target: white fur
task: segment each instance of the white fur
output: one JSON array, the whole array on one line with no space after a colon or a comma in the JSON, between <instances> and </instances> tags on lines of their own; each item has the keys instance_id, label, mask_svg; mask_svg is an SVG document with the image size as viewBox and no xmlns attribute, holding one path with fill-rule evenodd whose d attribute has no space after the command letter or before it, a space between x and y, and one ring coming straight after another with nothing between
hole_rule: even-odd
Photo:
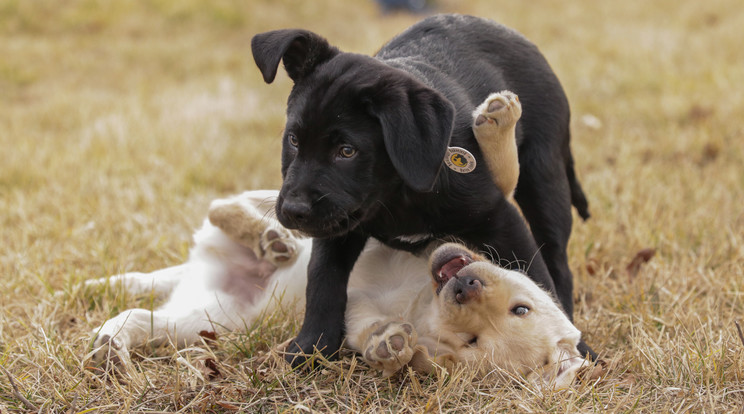
<instances>
[{"instance_id":1,"label":"white fur","mask_svg":"<svg viewBox=\"0 0 744 414\"><path fill-rule=\"evenodd\" d=\"M169 339L181 346L197 342L201 331L216 332L249 328L259 315L271 312L277 306L293 306L295 312L302 309L306 282L305 267L309 260L311 240L291 238L293 261L277 262L274 257L266 257L257 249L240 244L206 218L202 226L194 235L194 245L186 263L149 273L129 273L86 282L90 285L109 283L112 287L120 286L133 294L151 292L157 295L169 295L167 302L155 310L133 309L123 312L92 331L96 337L94 345L98 350L93 356L97 362L111 357L113 350L124 362L128 357L128 348L146 343L158 345ZM276 222L272 219L264 218L272 207L276 191L253 191L236 197L214 201L212 209L224 206L240 206L248 217L262 225L262 230L255 234L258 238ZM291 237L286 230L281 229L283 237Z\"/></svg>"}]
</instances>

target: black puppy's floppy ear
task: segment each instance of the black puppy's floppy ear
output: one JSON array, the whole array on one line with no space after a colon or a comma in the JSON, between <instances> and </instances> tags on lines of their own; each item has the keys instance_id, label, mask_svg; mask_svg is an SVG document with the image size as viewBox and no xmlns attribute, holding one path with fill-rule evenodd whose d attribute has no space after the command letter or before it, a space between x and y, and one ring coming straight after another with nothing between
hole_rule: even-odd
<instances>
[{"instance_id":1,"label":"black puppy's floppy ear","mask_svg":"<svg viewBox=\"0 0 744 414\"><path fill-rule=\"evenodd\" d=\"M325 39L318 35L307 30L293 29L284 29L257 34L252 38L251 46L254 59L261 72L266 83L271 83L275 78L279 62L283 60L285 68L289 76L295 83L310 73L319 64L328 60L339 53L338 49L329 45Z\"/></svg>"},{"instance_id":2,"label":"black puppy's floppy ear","mask_svg":"<svg viewBox=\"0 0 744 414\"><path fill-rule=\"evenodd\" d=\"M453 104L438 92L414 80L402 84L398 84L387 88L377 96L371 98L370 112L380 120L386 149L394 167L405 183L417 192L431 192L443 162L453 129L455 112Z\"/></svg>"}]
</instances>

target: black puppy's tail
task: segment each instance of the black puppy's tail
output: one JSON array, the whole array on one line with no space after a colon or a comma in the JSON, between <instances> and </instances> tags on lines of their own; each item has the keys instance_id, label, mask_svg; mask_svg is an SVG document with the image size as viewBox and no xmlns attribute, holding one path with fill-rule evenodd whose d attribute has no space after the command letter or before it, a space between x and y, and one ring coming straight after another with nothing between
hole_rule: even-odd
<instances>
[{"instance_id":1,"label":"black puppy's tail","mask_svg":"<svg viewBox=\"0 0 744 414\"><path fill-rule=\"evenodd\" d=\"M568 161L566 165L566 173L569 181L571 196L571 203L576 208L579 215L583 220L587 220L590 216L587 200L575 173L574 166L574 162L572 154L569 151L568 157Z\"/></svg>"}]
</instances>

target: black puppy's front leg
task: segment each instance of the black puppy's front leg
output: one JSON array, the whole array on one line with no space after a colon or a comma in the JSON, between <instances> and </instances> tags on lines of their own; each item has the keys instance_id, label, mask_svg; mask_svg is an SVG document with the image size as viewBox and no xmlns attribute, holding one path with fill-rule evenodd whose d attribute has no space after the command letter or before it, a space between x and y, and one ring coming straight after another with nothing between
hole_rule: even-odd
<instances>
[{"instance_id":1,"label":"black puppy's front leg","mask_svg":"<svg viewBox=\"0 0 744 414\"><path fill-rule=\"evenodd\" d=\"M354 265L366 243L367 237L359 234L348 234L342 237L330 239L314 239L311 257L308 269L308 279L306 293L306 307L303 325L298 335L288 347L285 359L295 367L302 365L316 349L326 358L333 358L341 346L344 334L344 321L347 298L347 286L350 273Z\"/></svg>"}]
</instances>

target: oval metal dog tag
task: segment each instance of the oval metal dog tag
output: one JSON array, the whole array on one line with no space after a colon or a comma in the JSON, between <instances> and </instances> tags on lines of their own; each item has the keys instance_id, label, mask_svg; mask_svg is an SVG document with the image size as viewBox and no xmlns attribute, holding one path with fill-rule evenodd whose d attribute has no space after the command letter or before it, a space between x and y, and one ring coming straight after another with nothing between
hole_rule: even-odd
<instances>
[{"instance_id":1,"label":"oval metal dog tag","mask_svg":"<svg viewBox=\"0 0 744 414\"><path fill-rule=\"evenodd\" d=\"M476 161L474 156L470 152L463 148L459 147L448 147L445 158L446 165L453 171L464 174L472 172L476 167Z\"/></svg>"}]
</instances>

